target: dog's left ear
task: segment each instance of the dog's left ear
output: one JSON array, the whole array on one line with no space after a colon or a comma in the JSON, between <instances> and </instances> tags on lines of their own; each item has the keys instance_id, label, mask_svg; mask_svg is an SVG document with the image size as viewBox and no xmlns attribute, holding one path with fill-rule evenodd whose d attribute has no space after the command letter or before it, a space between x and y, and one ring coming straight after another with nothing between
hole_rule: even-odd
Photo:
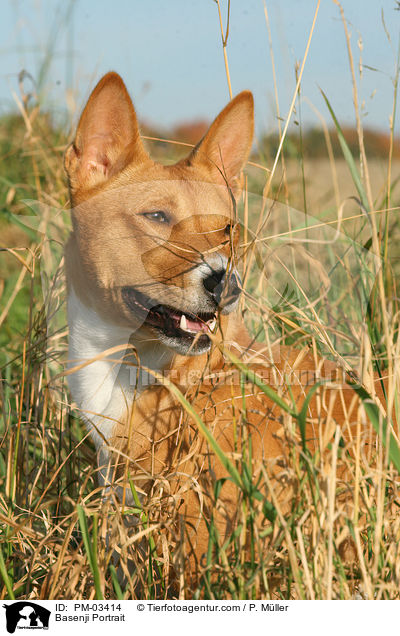
<instances>
[{"instance_id":1,"label":"dog's left ear","mask_svg":"<svg viewBox=\"0 0 400 636\"><path fill-rule=\"evenodd\" d=\"M254 131L254 103L252 93L248 91L243 91L234 98L215 119L205 136L194 150L190 158L190 163L194 165L199 162L205 164L218 180L222 180L235 190L238 184L237 179L247 159L251 149Z\"/></svg>"}]
</instances>

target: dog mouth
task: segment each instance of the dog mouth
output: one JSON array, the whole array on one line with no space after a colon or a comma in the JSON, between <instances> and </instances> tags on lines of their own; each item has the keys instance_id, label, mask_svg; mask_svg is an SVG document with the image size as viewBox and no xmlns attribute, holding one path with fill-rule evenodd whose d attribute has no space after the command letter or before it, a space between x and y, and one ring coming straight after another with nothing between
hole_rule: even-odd
<instances>
[{"instance_id":1,"label":"dog mouth","mask_svg":"<svg viewBox=\"0 0 400 636\"><path fill-rule=\"evenodd\" d=\"M127 308L143 320L144 325L151 327L160 331L169 338L184 340L192 342L196 339L199 345L203 345L210 342L207 334L213 333L217 324L217 317L216 313L208 312L200 312L196 314L185 311L185 312L171 306L159 303L132 287L124 287L122 290L122 296Z\"/></svg>"}]
</instances>

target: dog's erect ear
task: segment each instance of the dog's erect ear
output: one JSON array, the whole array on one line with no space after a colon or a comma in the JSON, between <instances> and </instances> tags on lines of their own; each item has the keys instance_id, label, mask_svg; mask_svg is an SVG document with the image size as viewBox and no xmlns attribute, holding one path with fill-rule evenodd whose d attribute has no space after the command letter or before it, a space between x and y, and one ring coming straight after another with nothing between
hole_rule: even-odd
<instances>
[{"instance_id":1,"label":"dog's erect ear","mask_svg":"<svg viewBox=\"0 0 400 636\"><path fill-rule=\"evenodd\" d=\"M214 171L215 175L219 174L219 180L223 179L233 188L236 184L236 180L246 161L250 152L254 133L254 105L252 93L248 91L243 91L234 98L217 117L212 124L205 136L193 151L190 161L194 166L198 161L207 164L210 169Z\"/></svg>"},{"instance_id":2,"label":"dog's erect ear","mask_svg":"<svg viewBox=\"0 0 400 636\"><path fill-rule=\"evenodd\" d=\"M144 161L148 156L141 142L136 114L132 102L125 86L120 76L114 72L110 72L103 77L94 89L82 114L78 125L75 140L66 151L65 160L65 166L72 191L88 189L100 184L119 172L131 161Z\"/></svg>"}]
</instances>

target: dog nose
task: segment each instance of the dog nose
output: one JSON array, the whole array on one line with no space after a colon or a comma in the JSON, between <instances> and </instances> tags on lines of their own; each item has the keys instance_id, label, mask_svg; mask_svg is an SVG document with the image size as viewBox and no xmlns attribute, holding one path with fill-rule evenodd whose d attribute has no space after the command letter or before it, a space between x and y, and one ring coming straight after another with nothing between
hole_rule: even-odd
<instances>
[{"instance_id":1,"label":"dog nose","mask_svg":"<svg viewBox=\"0 0 400 636\"><path fill-rule=\"evenodd\" d=\"M228 272L224 269L212 270L203 280L203 285L207 292L213 299L217 306L225 307L234 302L241 293L240 284L240 280L238 276L235 272Z\"/></svg>"},{"instance_id":2,"label":"dog nose","mask_svg":"<svg viewBox=\"0 0 400 636\"><path fill-rule=\"evenodd\" d=\"M203 280L203 284L205 288L210 294L216 298L220 299L222 293L224 281L226 270L224 269L216 270L212 269L210 274L206 276Z\"/></svg>"}]
</instances>

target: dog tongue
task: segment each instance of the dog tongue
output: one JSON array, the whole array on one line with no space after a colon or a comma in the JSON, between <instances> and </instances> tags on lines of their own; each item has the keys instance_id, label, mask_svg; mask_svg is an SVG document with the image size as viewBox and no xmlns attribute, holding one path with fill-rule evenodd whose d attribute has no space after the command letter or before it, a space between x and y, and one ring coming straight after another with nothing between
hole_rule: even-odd
<instances>
[{"instance_id":1,"label":"dog tongue","mask_svg":"<svg viewBox=\"0 0 400 636\"><path fill-rule=\"evenodd\" d=\"M189 330L196 331L202 331L206 332L208 330L206 324L203 322L190 320L187 316L186 319L186 323L187 327L185 327Z\"/></svg>"},{"instance_id":2,"label":"dog tongue","mask_svg":"<svg viewBox=\"0 0 400 636\"><path fill-rule=\"evenodd\" d=\"M186 331L199 332L207 332L208 330L206 323L200 320L194 320L185 315L183 318L182 314L177 314L173 313L172 316L174 320L177 324L177 326ZM184 321L184 323L182 326L182 317Z\"/></svg>"}]
</instances>

